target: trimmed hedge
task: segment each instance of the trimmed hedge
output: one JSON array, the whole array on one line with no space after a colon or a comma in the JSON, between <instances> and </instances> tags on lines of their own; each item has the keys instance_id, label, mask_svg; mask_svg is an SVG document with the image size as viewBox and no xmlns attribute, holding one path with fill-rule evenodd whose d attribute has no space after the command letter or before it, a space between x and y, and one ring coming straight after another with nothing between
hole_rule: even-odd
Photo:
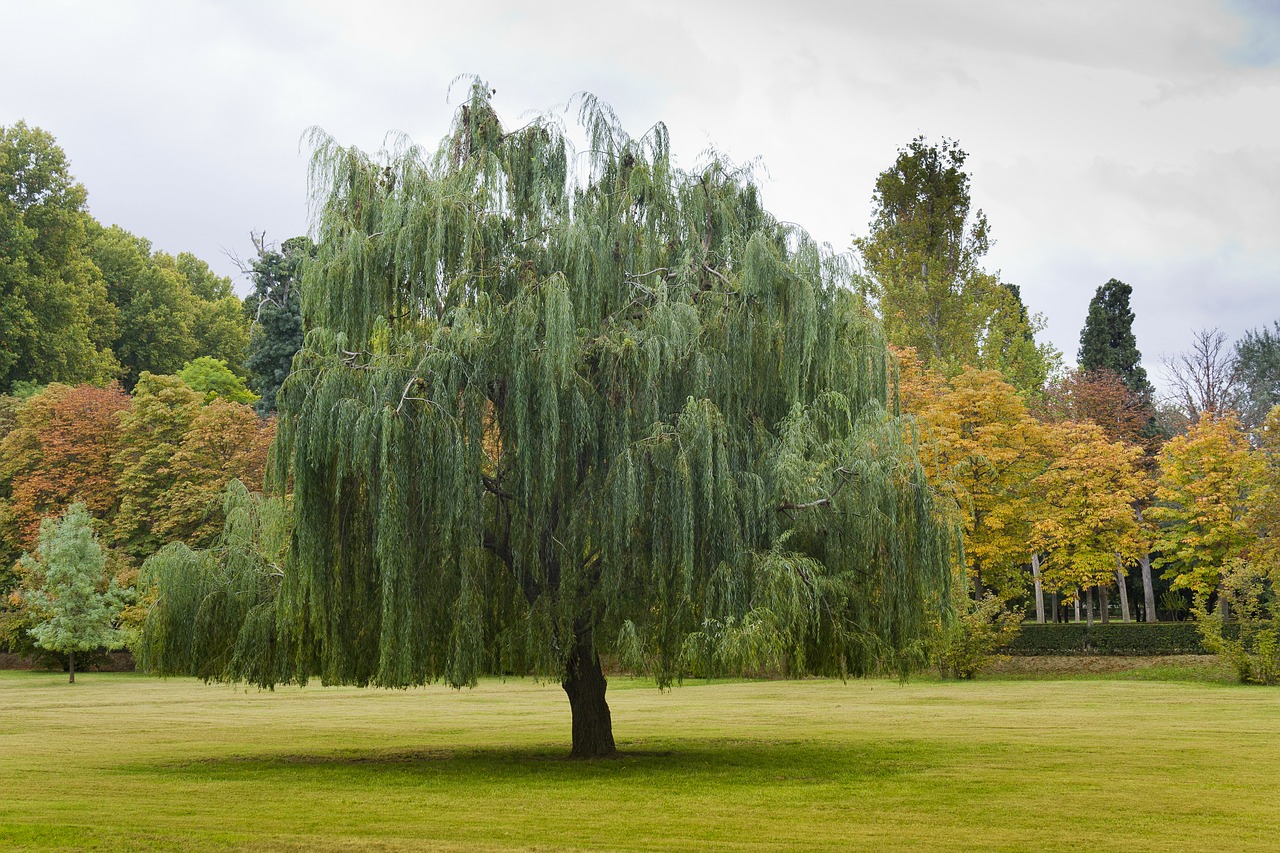
<instances>
[{"instance_id":1,"label":"trimmed hedge","mask_svg":"<svg viewBox=\"0 0 1280 853\"><path fill-rule=\"evenodd\" d=\"M1031 656L1042 655L1152 655L1209 654L1201 642L1196 623L1188 621L1159 623L1114 622L1107 624L1096 622L1091 626L1086 623L1024 623L1018 636L1007 646L999 651L1006 654ZM1227 624L1225 632L1229 637L1239 629L1236 625Z\"/></svg>"}]
</instances>

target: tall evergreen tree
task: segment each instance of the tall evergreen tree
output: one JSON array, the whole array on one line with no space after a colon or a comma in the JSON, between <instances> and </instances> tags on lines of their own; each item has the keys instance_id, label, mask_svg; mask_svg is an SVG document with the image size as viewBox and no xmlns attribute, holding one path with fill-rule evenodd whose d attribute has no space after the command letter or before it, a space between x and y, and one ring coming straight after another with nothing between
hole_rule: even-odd
<instances>
[{"instance_id":1,"label":"tall evergreen tree","mask_svg":"<svg viewBox=\"0 0 1280 853\"><path fill-rule=\"evenodd\" d=\"M615 751L600 656L608 654L668 685L684 673L775 663L793 673L862 674L884 665L903 672L916 663L928 605L945 601L953 549L902 424L886 408L889 384L885 343L848 286L850 271L804 234L765 213L749 175L716 158L692 173L675 168L661 124L639 139L624 134L608 108L583 96L580 115L589 136L588 174L579 176L558 121L547 117L507 132L479 83L435 155L410 147L377 159L316 133L312 176L320 213L318 255L304 280L302 304L309 335L281 394L274 481L292 483L296 530L284 570L236 588L279 590L277 634L236 657L236 670L200 669L211 677L248 677L267 683L317 675L327 682L405 686L440 679L461 687L486 671L531 672L561 680L571 707L573 756L601 756ZM191 597L189 571L161 580L156 623L226 636L232 607L176 613ZM153 645L148 659L161 670L191 670L190 642ZM262 638L262 621L245 617L243 630Z\"/></svg>"},{"instance_id":2,"label":"tall evergreen tree","mask_svg":"<svg viewBox=\"0 0 1280 853\"><path fill-rule=\"evenodd\" d=\"M289 374L294 356L303 346L303 327L299 296L299 281L303 262L314 255L315 247L306 236L286 240L278 250L267 246L261 237L254 238L259 253L252 264L253 292L245 301L245 309L253 323L245 366L251 388L261 396L256 405L261 415L276 411L278 390Z\"/></svg>"},{"instance_id":3,"label":"tall evergreen tree","mask_svg":"<svg viewBox=\"0 0 1280 853\"><path fill-rule=\"evenodd\" d=\"M1128 388L1136 394L1149 407L1154 390L1141 363L1141 356L1132 327L1134 314L1130 306L1132 286L1113 278L1098 288L1090 303L1087 318L1081 333L1078 357L1079 367L1085 371L1109 370L1120 376Z\"/></svg>"}]
</instances>

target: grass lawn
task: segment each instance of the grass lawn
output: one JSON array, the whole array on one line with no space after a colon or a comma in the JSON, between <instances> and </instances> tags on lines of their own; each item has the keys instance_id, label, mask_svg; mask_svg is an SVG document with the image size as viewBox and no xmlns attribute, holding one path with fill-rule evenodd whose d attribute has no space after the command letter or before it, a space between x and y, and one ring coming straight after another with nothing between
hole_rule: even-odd
<instances>
[{"instance_id":1,"label":"grass lawn","mask_svg":"<svg viewBox=\"0 0 1280 853\"><path fill-rule=\"evenodd\" d=\"M1275 850L1280 844L1280 691L1195 680L997 678L969 683L868 681L693 683L663 694L642 682L613 679L609 698L622 759L587 763L567 762L569 710L559 686L496 680L460 693L444 688L392 691L308 687L263 692L122 674L83 673L74 686L55 673L0 672L0 849L630 849L643 850L890 849Z\"/></svg>"}]
</instances>

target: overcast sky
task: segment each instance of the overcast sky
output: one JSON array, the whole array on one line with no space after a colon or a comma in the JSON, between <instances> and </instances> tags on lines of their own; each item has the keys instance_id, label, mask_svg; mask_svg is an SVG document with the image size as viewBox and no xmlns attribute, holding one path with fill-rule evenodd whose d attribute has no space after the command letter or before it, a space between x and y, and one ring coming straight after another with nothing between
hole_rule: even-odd
<instances>
[{"instance_id":1,"label":"overcast sky","mask_svg":"<svg viewBox=\"0 0 1280 853\"><path fill-rule=\"evenodd\" d=\"M250 229L279 241L307 230L304 129L317 124L342 142L376 150L391 129L433 145L442 136L465 86L447 100L449 82L460 73L478 74L496 88L495 107L511 122L586 89L612 105L633 135L663 120L681 166L712 144L738 162L759 157L766 169L765 206L842 250L867 229L874 178L915 135L955 138L968 153L974 203L986 212L997 242L987 260L1048 320L1047 337L1073 362L1089 299L1112 276L1132 284L1137 336L1148 370L1159 380L1159 357L1189 348L1192 329L1218 326L1232 338L1280 317L1280 0L1139 0L835 2L536 3L316 2L0 2L0 125L23 119L54 134L89 192L90 211L171 251L193 251L246 289L227 253L251 256Z\"/></svg>"}]
</instances>

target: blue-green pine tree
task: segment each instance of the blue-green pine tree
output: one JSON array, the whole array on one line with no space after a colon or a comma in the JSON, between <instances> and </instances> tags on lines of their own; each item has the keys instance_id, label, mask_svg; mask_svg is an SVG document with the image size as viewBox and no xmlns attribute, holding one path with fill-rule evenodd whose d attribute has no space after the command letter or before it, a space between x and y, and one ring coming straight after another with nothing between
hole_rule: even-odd
<instances>
[{"instance_id":1,"label":"blue-green pine tree","mask_svg":"<svg viewBox=\"0 0 1280 853\"><path fill-rule=\"evenodd\" d=\"M75 682L75 653L102 648L119 648L125 637L115 623L124 602L123 595L113 580L108 584L104 575L105 554L93 530L91 517L83 503L73 503L59 520L45 519L41 524L36 554L23 554L20 563L27 576L22 597L41 619L29 632L39 646L52 651L68 654L70 682Z\"/></svg>"}]
</instances>

